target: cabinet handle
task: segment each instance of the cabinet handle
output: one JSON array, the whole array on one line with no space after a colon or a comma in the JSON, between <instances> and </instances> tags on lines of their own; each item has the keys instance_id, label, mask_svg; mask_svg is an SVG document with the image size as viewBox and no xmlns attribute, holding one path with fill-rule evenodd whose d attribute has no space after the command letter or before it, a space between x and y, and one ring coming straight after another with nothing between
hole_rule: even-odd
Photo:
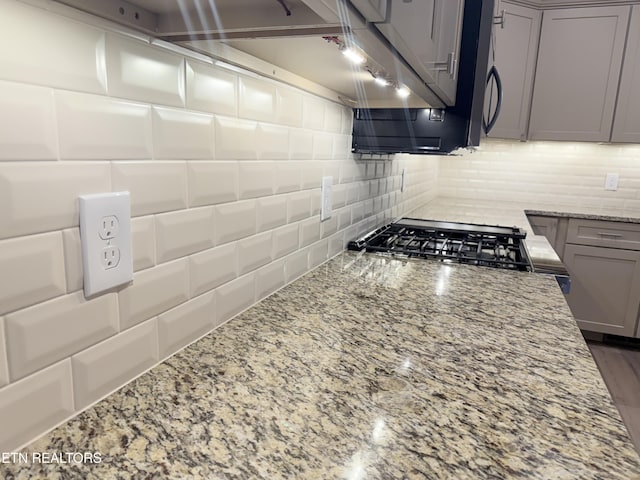
<instances>
[{"instance_id":1,"label":"cabinet handle","mask_svg":"<svg viewBox=\"0 0 640 480\"><path fill-rule=\"evenodd\" d=\"M446 71L453 80L455 75L456 63L455 52L448 53L447 61L439 62L432 62L434 72L435 71Z\"/></svg>"},{"instance_id":2,"label":"cabinet handle","mask_svg":"<svg viewBox=\"0 0 640 480\"><path fill-rule=\"evenodd\" d=\"M618 234L607 232L598 232L598 235L607 237L616 238L622 238L623 236L622 234Z\"/></svg>"},{"instance_id":3,"label":"cabinet handle","mask_svg":"<svg viewBox=\"0 0 640 480\"><path fill-rule=\"evenodd\" d=\"M505 10L503 9L500 14L499 16L494 16L493 19L493 24L496 25L500 25L501 29L505 28L506 19L505 14Z\"/></svg>"}]
</instances>

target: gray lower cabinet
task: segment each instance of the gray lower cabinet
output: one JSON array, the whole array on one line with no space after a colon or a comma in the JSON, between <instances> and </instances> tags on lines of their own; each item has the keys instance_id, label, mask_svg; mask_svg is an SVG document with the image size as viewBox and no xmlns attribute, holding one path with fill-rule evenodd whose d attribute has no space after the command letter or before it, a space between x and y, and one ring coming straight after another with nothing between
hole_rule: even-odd
<instances>
[{"instance_id":1,"label":"gray lower cabinet","mask_svg":"<svg viewBox=\"0 0 640 480\"><path fill-rule=\"evenodd\" d=\"M566 244L564 251L563 261L571 277L571 291L566 298L579 327L585 330L631 337L636 335L636 329L640 296L640 251L617 249L582 245Z\"/></svg>"}]
</instances>

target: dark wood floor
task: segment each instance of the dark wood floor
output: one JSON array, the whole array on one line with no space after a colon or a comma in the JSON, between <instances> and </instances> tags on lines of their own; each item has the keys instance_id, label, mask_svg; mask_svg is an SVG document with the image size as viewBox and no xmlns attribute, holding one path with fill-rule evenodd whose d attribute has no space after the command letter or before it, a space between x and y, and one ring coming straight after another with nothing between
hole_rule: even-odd
<instances>
[{"instance_id":1,"label":"dark wood floor","mask_svg":"<svg viewBox=\"0 0 640 480\"><path fill-rule=\"evenodd\" d=\"M640 454L640 349L624 347L589 341L587 343L616 405L626 426L637 450Z\"/></svg>"}]
</instances>

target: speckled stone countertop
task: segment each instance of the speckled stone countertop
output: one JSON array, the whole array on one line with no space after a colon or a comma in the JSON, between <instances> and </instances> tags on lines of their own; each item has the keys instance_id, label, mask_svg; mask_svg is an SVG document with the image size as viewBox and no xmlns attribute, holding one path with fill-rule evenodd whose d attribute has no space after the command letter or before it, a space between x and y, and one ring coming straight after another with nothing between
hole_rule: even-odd
<instances>
[{"instance_id":1,"label":"speckled stone countertop","mask_svg":"<svg viewBox=\"0 0 640 480\"><path fill-rule=\"evenodd\" d=\"M138 478L209 479L618 479L630 480L640 473L640 461L560 291L551 276L421 260L401 260L374 255L345 252L266 299L74 419L29 446L25 451L102 452L103 463L72 465L0 465L0 477L24 479L45 478L121 479Z\"/></svg>"},{"instance_id":2,"label":"speckled stone countertop","mask_svg":"<svg viewBox=\"0 0 640 480\"><path fill-rule=\"evenodd\" d=\"M640 215L636 212L623 212L610 210L586 211L580 212L579 209L571 208L570 211L542 210L530 209L525 210L526 215L534 215L569 218L576 218L592 220L598 220L631 223L640 223Z\"/></svg>"}]
</instances>

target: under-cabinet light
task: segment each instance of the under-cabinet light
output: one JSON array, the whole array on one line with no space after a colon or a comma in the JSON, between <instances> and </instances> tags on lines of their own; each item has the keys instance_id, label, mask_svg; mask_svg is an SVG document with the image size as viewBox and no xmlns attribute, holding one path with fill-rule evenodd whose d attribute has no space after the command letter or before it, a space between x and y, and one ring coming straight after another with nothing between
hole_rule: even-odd
<instances>
[{"instance_id":1,"label":"under-cabinet light","mask_svg":"<svg viewBox=\"0 0 640 480\"><path fill-rule=\"evenodd\" d=\"M365 57L357 51L351 47L343 47L345 48L341 48L342 53L351 61L356 64L361 64L365 62Z\"/></svg>"},{"instance_id":2,"label":"under-cabinet light","mask_svg":"<svg viewBox=\"0 0 640 480\"><path fill-rule=\"evenodd\" d=\"M403 86L398 86L400 87L396 87L396 92L399 97L404 98L408 97L410 93L408 89L407 88Z\"/></svg>"},{"instance_id":3,"label":"under-cabinet light","mask_svg":"<svg viewBox=\"0 0 640 480\"><path fill-rule=\"evenodd\" d=\"M378 84L382 86L386 86L390 85L390 82L385 78L381 76L375 76L374 81Z\"/></svg>"}]
</instances>

